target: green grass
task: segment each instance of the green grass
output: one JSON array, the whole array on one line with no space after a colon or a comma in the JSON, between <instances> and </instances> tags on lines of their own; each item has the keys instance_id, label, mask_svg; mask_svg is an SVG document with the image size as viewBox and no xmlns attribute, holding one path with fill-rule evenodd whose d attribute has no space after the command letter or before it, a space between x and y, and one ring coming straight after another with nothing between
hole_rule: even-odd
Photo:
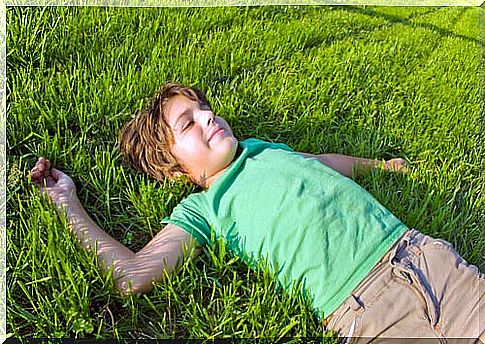
<instances>
[{"instance_id":1,"label":"green grass","mask_svg":"<svg viewBox=\"0 0 485 344\"><path fill-rule=\"evenodd\" d=\"M7 8L7 331L11 336L56 337L141 338L204 337L276 338L298 336L323 337L325 332L299 293L281 294L267 270L253 271L228 253L222 243L189 261L146 296L121 297L114 289L111 277L99 273L95 257L77 247L67 230L66 223L46 200L41 198L27 176L37 157L43 155L74 178L80 198L89 213L103 229L135 250L141 248L160 228L161 221L183 197L193 190L188 184L169 182L155 182L122 166L116 145L121 125L143 106L163 82L175 81L199 87L207 92L215 112L225 117L239 139L253 137L287 143L296 150L314 153L333 152L373 158L406 157L412 164L412 170L404 176L378 171L359 177L358 181L408 226L452 242L467 261L477 265L483 262L483 193L483 147L479 146L482 74L479 66L485 42L479 37L477 21L481 9L456 7L305 7L196 8Z\"/></svg>"}]
</instances>

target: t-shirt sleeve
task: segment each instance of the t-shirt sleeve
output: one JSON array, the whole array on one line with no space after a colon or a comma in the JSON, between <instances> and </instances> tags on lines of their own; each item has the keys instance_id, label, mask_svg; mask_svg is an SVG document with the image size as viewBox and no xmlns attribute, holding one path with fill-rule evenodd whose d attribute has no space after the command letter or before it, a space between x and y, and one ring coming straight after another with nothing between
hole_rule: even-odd
<instances>
[{"instance_id":1,"label":"t-shirt sleeve","mask_svg":"<svg viewBox=\"0 0 485 344\"><path fill-rule=\"evenodd\" d=\"M210 226L205 218L201 213L200 208L189 196L181 202L174 208L170 217L163 219L162 223L175 225L181 228L193 236L202 245L207 245L210 241L210 235L211 231Z\"/></svg>"}]
</instances>

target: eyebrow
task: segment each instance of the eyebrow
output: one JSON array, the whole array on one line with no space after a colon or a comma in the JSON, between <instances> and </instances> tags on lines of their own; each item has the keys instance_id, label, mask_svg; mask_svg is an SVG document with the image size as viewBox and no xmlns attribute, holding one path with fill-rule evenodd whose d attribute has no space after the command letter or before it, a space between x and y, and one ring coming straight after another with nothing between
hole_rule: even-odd
<instances>
[{"instance_id":1,"label":"eyebrow","mask_svg":"<svg viewBox=\"0 0 485 344\"><path fill-rule=\"evenodd\" d=\"M191 115L191 110L189 109L185 109L178 117L175 122L174 125L174 129L177 128L178 125L181 119L185 118Z\"/></svg>"}]
</instances>

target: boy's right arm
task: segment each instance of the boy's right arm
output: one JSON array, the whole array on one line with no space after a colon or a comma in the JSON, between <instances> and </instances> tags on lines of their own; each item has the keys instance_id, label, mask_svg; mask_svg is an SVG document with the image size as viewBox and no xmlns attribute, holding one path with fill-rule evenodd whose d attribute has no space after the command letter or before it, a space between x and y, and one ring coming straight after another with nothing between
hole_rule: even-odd
<instances>
[{"instance_id":1,"label":"boy's right arm","mask_svg":"<svg viewBox=\"0 0 485 344\"><path fill-rule=\"evenodd\" d=\"M71 231L83 247L94 250L98 256L101 268L106 269L113 268L113 275L116 287L124 293L130 292L139 293L147 292L153 288L153 282L162 279L165 273L170 273L183 258L185 253L197 252L191 249L196 245L195 239L189 234L177 226L169 224L161 231L142 249L135 253L130 250L101 229L88 215L78 199L73 181L69 176L58 170L51 169L48 161L41 157L32 171L32 180L39 185L41 192L46 193L56 205L60 211L66 211Z\"/></svg>"}]
</instances>

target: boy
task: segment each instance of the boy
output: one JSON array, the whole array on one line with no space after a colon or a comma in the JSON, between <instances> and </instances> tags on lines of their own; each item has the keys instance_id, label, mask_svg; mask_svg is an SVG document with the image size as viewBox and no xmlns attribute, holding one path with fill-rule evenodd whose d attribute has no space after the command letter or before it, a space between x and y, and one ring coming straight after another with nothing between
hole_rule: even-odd
<instances>
[{"instance_id":1,"label":"boy","mask_svg":"<svg viewBox=\"0 0 485 344\"><path fill-rule=\"evenodd\" d=\"M104 267L113 267L116 286L123 292L143 293L150 290L154 281L161 280L165 271L171 272L186 251L183 246L210 244L211 234L224 239L231 250L251 265L266 260L282 286L288 290L294 282L300 282L318 317L324 319L328 329L335 330L342 337L398 338L411 337L449 338L454 337L484 338L484 321L478 318L478 305L483 305L484 277L476 267L468 265L447 242L430 238L414 230L410 230L370 195L349 178L354 168L373 168L376 161L333 154L312 155L294 152L286 145L269 143L253 139L238 142L224 119L214 115L204 94L199 90L175 84L166 84L160 91L150 111L141 112L123 128L120 145L122 153L132 166L156 179L185 176L205 190L188 196L173 211L165 227L140 252L134 253L101 230L87 214L78 200L73 182L65 173L50 167L48 160L40 158L32 172L32 178L60 209L65 209L73 233L86 248L95 249ZM385 169L400 171L404 166L403 159L394 159L385 163Z\"/></svg>"}]
</instances>

